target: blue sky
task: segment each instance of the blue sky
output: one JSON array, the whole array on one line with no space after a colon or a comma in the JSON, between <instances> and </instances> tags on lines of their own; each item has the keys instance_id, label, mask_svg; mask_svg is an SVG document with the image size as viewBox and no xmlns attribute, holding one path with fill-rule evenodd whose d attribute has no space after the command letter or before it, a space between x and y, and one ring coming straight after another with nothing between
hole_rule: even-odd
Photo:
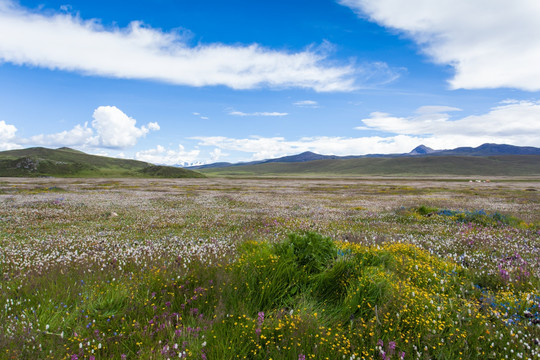
<instances>
[{"instance_id":1,"label":"blue sky","mask_svg":"<svg viewBox=\"0 0 540 360\"><path fill-rule=\"evenodd\" d=\"M305 151L341 155L408 152L421 143L436 149L478 145L487 142L540 146L540 3L529 1L406 0L271 1L267 2L190 0L120 1L66 1L0 0L0 150L40 146L53 148L67 146L90 153L138 159L154 163L180 165L221 161L244 161L290 155Z\"/></svg>"}]
</instances>

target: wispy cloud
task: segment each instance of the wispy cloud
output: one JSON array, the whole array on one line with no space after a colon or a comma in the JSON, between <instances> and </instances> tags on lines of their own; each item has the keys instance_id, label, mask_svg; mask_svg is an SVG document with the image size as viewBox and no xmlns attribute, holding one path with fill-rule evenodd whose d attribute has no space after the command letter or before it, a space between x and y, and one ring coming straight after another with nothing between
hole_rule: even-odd
<instances>
[{"instance_id":1,"label":"wispy cloud","mask_svg":"<svg viewBox=\"0 0 540 360\"><path fill-rule=\"evenodd\" d=\"M475 138L492 139L498 139L503 142L518 144L540 145L540 101L506 101L484 114L468 116L454 120L446 111L456 111L460 109L448 107L421 107L413 115L405 117L397 117L386 113L378 112L372 113L370 117L362 120L361 130L367 128L387 132L392 134L411 135L422 135L467 138L472 142L476 142Z\"/></svg>"},{"instance_id":2,"label":"wispy cloud","mask_svg":"<svg viewBox=\"0 0 540 360\"><path fill-rule=\"evenodd\" d=\"M288 114L289 113L281 112L257 112L247 113L239 111L233 110L229 111L229 115L238 116L263 116L278 117L287 116Z\"/></svg>"},{"instance_id":3,"label":"wispy cloud","mask_svg":"<svg viewBox=\"0 0 540 360\"><path fill-rule=\"evenodd\" d=\"M221 85L236 89L250 89L263 86L281 88L286 87L307 88L322 92L329 91L349 91L355 88L355 77L358 69L350 64L335 65L329 62L327 46L315 47L311 46L302 51L294 52L272 50L256 44L246 45L228 45L219 43L191 45L178 32L164 32L134 20L127 28L107 27L95 19L87 20L65 12L67 8L62 13L48 14L28 10L9 0L0 0L0 60L19 65L36 66L55 70L72 71L86 74L116 78L145 79L195 87Z\"/></svg>"},{"instance_id":4,"label":"wispy cloud","mask_svg":"<svg viewBox=\"0 0 540 360\"><path fill-rule=\"evenodd\" d=\"M525 0L515 0L510 3L505 0L480 1L460 0L441 0L435 1L413 0L406 1L390 0L338 0L341 4L349 7L383 26L399 30L411 37L434 62L453 66L456 72L450 83L453 89L463 88L468 89L509 87L532 91L540 90L540 23L540 2Z\"/></svg>"},{"instance_id":5,"label":"wispy cloud","mask_svg":"<svg viewBox=\"0 0 540 360\"><path fill-rule=\"evenodd\" d=\"M225 150L241 152L248 154L245 160L259 160L301 153L305 151L311 151L323 154L345 155L364 154L376 152L386 153L399 152L406 152L411 150L419 144L422 139L420 137L400 136L390 137L364 137L354 138L318 136L320 137L305 137L295 140L288 140L283 137L262 137L240 138L218 137L194 137L193 139L199 140L199 146L210 146Z\"/></svg>"},{"instance_id":6,"label":"wispy cloud","mask_svg":"<svg viewBox=\"0 0 540 360\"><path fill-rule=\"evenodd\" d=\"M207 120L210 118L206 116L205 116L198 112L194 112L192 113L195 117L196 116L203 120Z\"/></svg>"},{"instance_id":7,"label":"wispy cloud","mask_svg":"<svg viewBox=\"0 0 540 360\"><path fill-rule=\"evenodd\" d=\"M282 137L263 137L237 138L214 136L216 137L195 137L191 139L199 140L198 146L209 146L227 151L235 151L245 153L248 159L257 160L295 154L305 151L311 151L323 154L346 155L360 155L378 153L406 153L422 143L434 149L449 149L461 146L478 146L484 143L503 143L524 146L540 146L540 122L536 120L540 117L540 102L526 101L505 101L504 103L494 107L484 114L454 119L447 113L461 111L457 108L445 106L424 106L419 108L410 116L400 117L381 112L372 113L370 117L362 120L363 125L356 128L360 130L374 130L388 134L384 136L332 137L323 136L305 137L293 141Z\"/></svg>"},{"instance_id":8,"label":"wispy cloud","mask_svg":"<svg viewBox=\"0 0 540 360\"><path fill-rule=\"evenodd\" d=\"M297 101L292 104L299 107L315 108L318 108L319 106L318 102L313 100L304 100L300 101Z\"/></svg>"},{"instance_id":9,"label":"wispy cloud","mask_svg":"<svg viewBox=\"0 0 540 360\"><path fill-rule=\"evenodd\" d=\"M195 163L199 155L200 151L197 149L186 151L184 147L180 143L177 149L167 149L159 144L156 148L136 152L135 159L155 164L188 166Z\"/></svg>"}]
</instances>

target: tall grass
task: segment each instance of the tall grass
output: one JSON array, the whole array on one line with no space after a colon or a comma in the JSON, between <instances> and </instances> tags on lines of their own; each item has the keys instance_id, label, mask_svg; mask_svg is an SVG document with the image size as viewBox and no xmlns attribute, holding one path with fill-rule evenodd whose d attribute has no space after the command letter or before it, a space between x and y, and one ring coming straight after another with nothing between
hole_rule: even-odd
<instances>
[{"instance_id":1,"label":"tall grass","mask_svg":"<svg viewBox=\"0 0 540 360\"><path fill-rule=\"evenodd\" d=\"M109 272L85 272L75 269L66 273L59 272L39 277L19 288L2 288L10 296L2 311L1 358L99 359L118 358L271 359L336 358L397 359L401 358L464 359L510 358L538 356L537 347L540 295L535 285L518 290L482 287L477 284L473 273L453 262L440 259L412 245L390 244L372 247L336 241L315 233L292 234L277 244L247 242L242 245L235 259L218 258L211 264L194 260L188 270L174 264L120 272L112 266Z\"/></svg>"}]
</instances>

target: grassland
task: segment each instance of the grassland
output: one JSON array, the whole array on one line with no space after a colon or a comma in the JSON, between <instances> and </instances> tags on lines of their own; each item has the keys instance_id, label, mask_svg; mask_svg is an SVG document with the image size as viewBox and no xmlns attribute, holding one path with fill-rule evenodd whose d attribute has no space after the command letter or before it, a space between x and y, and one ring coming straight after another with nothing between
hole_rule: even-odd
<instances>
[{"instance_id":1,"label":"grassland","mask_svg":"<svg viewBox=\"0 0 540 360\"><path fill-rule=\"evenodd\" d=\"M467 179L372 178L368 179L48 179L3 178L0 187L0 359L408 359L540 359L540 178L490 178L491 182L471 182Z\"/></svg>"},{"instance_id":2,"label":"grassland","mask_svg":"<svg viewBox=\"0 0 540 360\"><path fill-rule=\"evenodd\" d=\"M323 160L295 163L270 163L219 168L209 168L199 170L205 174L211 176L237 176L241 177L250 176L263 176L332 177L375 175L406 176L410 177L439 175L450 176L519 176L540 175L540 155L505 155L503 156L432 156L385 158L335 159Z\"/></svg>"},{"instance_id":3,"label":"grassland","mask_svg":"<svg viewBox=\"0 0 540 360\"><path fill-rule=\"evenodd\" d=\"M52 149L39 147L25 149L0 152L0 177L81 177L100 178L104 177L113 178L199 178L205 176L197 172L176 167L154 165L140 161L92 155L68 148Z\"/></svg>"}]
</instances>

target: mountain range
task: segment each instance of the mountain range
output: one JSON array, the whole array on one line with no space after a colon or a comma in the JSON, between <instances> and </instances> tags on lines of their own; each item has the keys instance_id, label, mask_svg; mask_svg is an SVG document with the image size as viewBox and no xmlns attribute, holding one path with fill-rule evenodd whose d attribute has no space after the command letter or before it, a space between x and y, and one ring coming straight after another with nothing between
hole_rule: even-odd
<instances>
[{"instance_id":1,"label":"mountain range","mask_svg":"<svg viewBox=\"0 0 540 360\"><path fill-rule=\"evenodd\" d=\"M390 158L407 157L430 156L487 156L510 155L540 155L540 148L532 147L524 147L502 144L495 144L488 143L475 147L459 147L454 149L444 150L435 150L424 145L419 145L411 151L407 153L395 154L379 154L357 155L340 156L332 155L323 155L307 151L299 154L275 158L256 161L235 163L221 162L187 167L185 168L194 170L201 169L222 168L240 166L245 166L272 163L297 163L321 160L326 160L339 159L343 160L350 159L373 158Z\"/></svg>"},{"instance_id":2,"label":"mountain range","mask_svg":"<svg viewBox=\"0 0 540 360\"><path fill-rule=\"evenodd\" d=\"M301 176L316 177L381 175L388 176L458 175L505 176L540 176L540 148L490 144L485 144L475 148L464 147L448 150L434 150L422 144L408 153L383 155L373 154L361 156L346 156L324 155L308 152L295 155L244 163L217 163L193 167L189 169L179 167L156 165L140 161L92 155L68 148L50 149L39 147L6 151L0 152L0 176L9 177L99 177L186 178L212 176Z\"/></svg>"}]
</instances>

